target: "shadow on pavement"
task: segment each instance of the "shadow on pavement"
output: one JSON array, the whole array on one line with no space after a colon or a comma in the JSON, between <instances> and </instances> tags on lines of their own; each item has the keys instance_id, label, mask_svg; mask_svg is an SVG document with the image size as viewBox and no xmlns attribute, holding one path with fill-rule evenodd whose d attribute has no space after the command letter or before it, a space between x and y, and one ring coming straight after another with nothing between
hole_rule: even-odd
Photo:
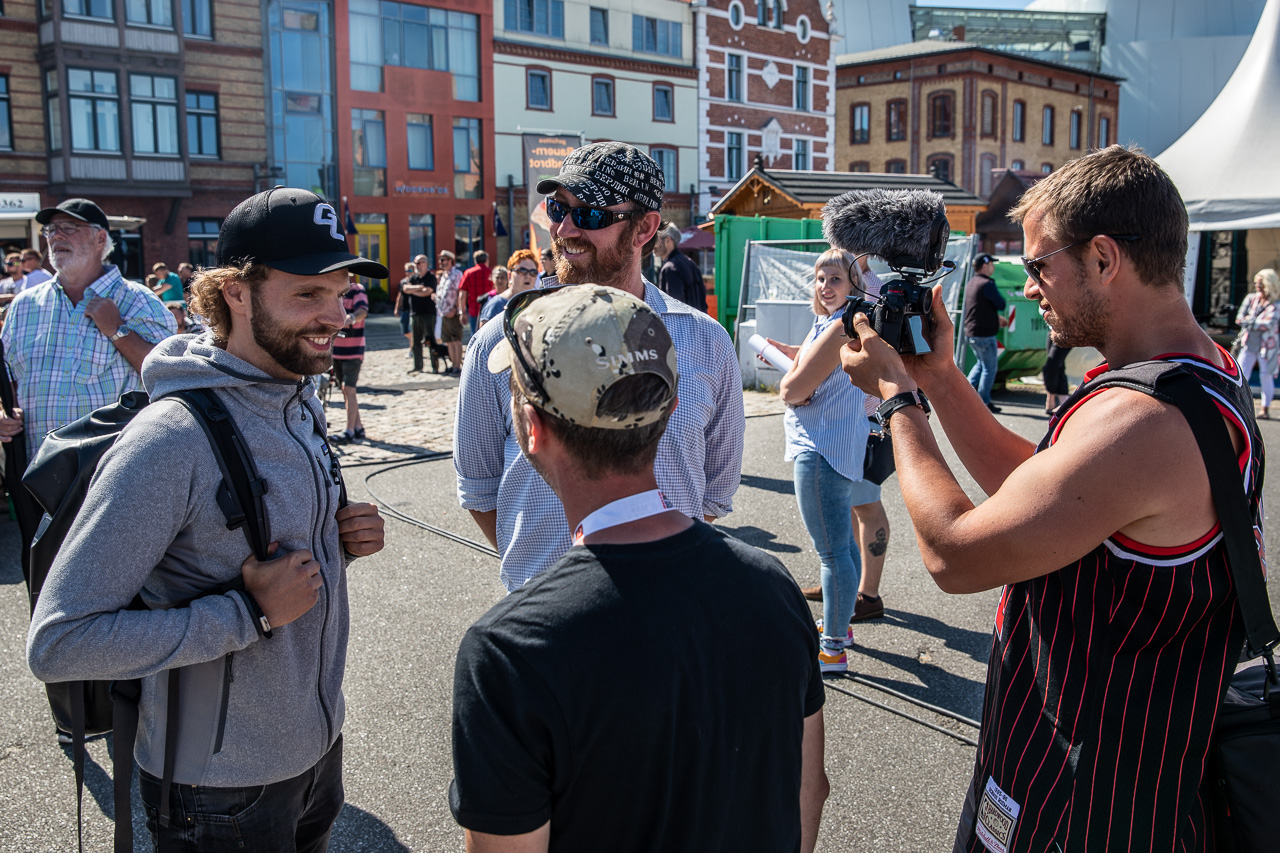
<instances>
[{"instance_id":1,"label":"shadow on pavement","mask_svg":"<svg viewBox=\"0 0 1280 853\"><path fill-rule=\"evenodd\" d=\"M754 488L775 493L789 495L794 494L794 486L791 480L753 475L743 473L741 477L741 485L750 488Z\"/></svg>"},{"instance_id":2,"label":"shadow on pavement","mask_svg":"<svg viewBox=\"0 0 1280 853\"><path fill-rule=\"evenodd\" d=\"M856 641L856 645L850 649L850 671L919 701L926 702L976 720L981 716L984 682L955 675L934 664L920 662L915 658L895 653L867 647ZM875 660L915 677L899 679L859 671L857 658L861 656Z\"/></svg>"},{"instance_id":3,"label":"shadow on pavement","mask_svg":"<svg viewBox=\"0 0 1280 853\"><path fill-rule=\"evenodd\" d=\"M762 550L780 553L801 553L801 548L794 545L777 542L775 533L753 526L745 526L734 528L723 525L717 525L728 534L739 540Z\"/></svg>"},{"instance_id":4,"label":"shadow on pavement","mask_svg":"<svg viewBox=\"0 0 1280 853\"><path fill-rule=\"evenodd\" d=\"M983 632L957 627L931 617L893 609L886 609L884 620L916 632L923 637L939 641L946 647L960 652L984 665L988 662L991 648L992 636L990 631Z\"/></svg>"},{"instance_id":5,"label":"shadow on pavement","mask_svg":"<svg viewBox=\"0 0 1280 853\"><path fill-rule=\"evenodd\" d=\"M384 822L372 814L347 803L343 808L334 825L331 836L331 849L345 851L378 851L378 853L408 853L409 848L396 838L394 831Z\"/></svg>"}]
</instances>

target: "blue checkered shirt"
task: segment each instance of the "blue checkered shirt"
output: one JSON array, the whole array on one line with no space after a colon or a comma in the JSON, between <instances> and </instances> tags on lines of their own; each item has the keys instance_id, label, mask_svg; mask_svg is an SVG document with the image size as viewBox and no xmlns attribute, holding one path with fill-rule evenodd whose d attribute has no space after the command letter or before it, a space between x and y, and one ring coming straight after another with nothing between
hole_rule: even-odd
<instances>
[{"instance_id":1,"label":"blue checkered shirt","mask_svg":"<svg viewBox=\"0 0 1280 853\"><path fill-rule=\"evenodd\" d=\"M138 283L123 279L115 266L106 265L101 276L88 287L79 303L73 306L56 277L19 293L12 303L0 334L11 379L17 383L17 401L24 412L27 455L32 460L46 433L118 399L124 392L143 389L140 375L83 311L89 299L99 295L116 303L125 327L153 345L176 332L176 320L154 293Z\"/></svg>"},{"instance_id":2,"label":"blue checkered shirt","mask_svg":"<svg viewBox=\"0 0 1280 853\"><path fill-rule=\"evenodd\" d=\"M512 425L508 370L493 376L487 369L488 354L504 336L500 319L482 327L472 339L464 364L455 424L454 459L460 504L465 509L485 512L497 509L497 538L503 584L510 592L551 566L571 547L571 533L560 501L520 452ZM672 298L645 281L645 302L660 315L675 344L679 374L679 403L660 442L654 471L659 486L675 508L694 518L723 516L732 511L732 499L739 485L745 426L741 375L733 346L725 330L707 315Z\"/></svg>"}]
</instances>

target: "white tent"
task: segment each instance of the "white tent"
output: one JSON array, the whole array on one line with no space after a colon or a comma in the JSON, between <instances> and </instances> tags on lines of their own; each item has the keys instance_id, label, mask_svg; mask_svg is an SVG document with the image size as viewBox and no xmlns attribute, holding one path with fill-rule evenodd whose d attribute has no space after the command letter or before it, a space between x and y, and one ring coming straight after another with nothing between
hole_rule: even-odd
<instances>
[{"instance_id":1,"label":"white tent","mask_svg":"<svg viewBox=\"0 0 1280 853\"><path fill-rule=\"evenodd\" d=\"M1280 227L1280 157L1276 156L1280 140L1280 0L1268 0L1247 50L1225 87L1194 125L1156 159L1179 187L1188 209L1192 231L1245 230Z\"/></svg>"}]
</instances>

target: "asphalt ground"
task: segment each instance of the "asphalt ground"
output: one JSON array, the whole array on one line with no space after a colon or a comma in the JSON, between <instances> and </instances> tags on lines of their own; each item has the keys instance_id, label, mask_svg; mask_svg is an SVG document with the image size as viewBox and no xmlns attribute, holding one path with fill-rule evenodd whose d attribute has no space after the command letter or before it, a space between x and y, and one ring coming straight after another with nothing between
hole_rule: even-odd
<instances>
[{"instance_id":1,"label":"asphalt ground","mask_svg":"<svg viewBox=\"0 0 1280 853\"><path fill-rule=\"evenodd\" d=\"M450 851L463 849L461 832L449 813L446 794L451 772L449 721L454 654L465 628L504 595L493 556L402 521L388 520L386 550L350 568L352 627L346 684L345 773L347 804L334 829L332 851ZM826 710L826 766L833 787L823 815L818 850L949 851L975 749L951 734L973 739L974 728L854 680L829 682ZM940 592L923 569L894 476L885 484L884 501L892 527L883 588L886 618L856 626L850 666L859 677L964 717L978 718L998 591L957 597ZM0 724L0 851L61 851L75 848L74 786L68 750L56 745L42 688L24 665L28 609L17 558L16 524L0 520ZM796 508L789 465L783 462L782 418L772 414L748 419L742 486L723 528L778 557L803 586L817 583L818 564ZM469 516L456 503L452 464L445 460L388 469L386 464L346 468L352 499L375 499L461 538L481 539ZM111 849L110 737L91 742L84 811L85 850ZM1009 391L998 397L1001 421L1027 437L1038 437L1046 423L1037 393ZM752 663L745 642L708 644L707 654L717 655L742 678L753 678ZM136 850L147 849L135 787ZM1280 425L1266 421L1261 426L1269 446L1280 440ZM914 721L841 692L837 688L918 717ZM615 659L624 668L630 649L619 637ZM982 497L974 482L962 473L960 481L972 498ZM1272 602L1280 602L1280 588L1272 577ZM954 471L959 467L944 440Z\"/></svg>"}]
</instances>

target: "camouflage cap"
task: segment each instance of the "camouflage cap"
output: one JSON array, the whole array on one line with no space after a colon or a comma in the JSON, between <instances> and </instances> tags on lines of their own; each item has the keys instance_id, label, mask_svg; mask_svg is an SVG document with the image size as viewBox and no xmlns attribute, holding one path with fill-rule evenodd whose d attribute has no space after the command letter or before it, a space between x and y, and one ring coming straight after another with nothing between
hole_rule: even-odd
<instances>
[{"instance_id":1,"label":"camouflage cap","mask_svg":"<svg viewBox=\"0 0 1280 853\"><path fill-rule=\"evenodd\" d=\"M503 318L505 338L490 353L487 369L496 374L510 368L522 391L534 405L562 419L581 426L608 429L627 429L654 423L667 413L676 394L678 379L676 351L661 318L642 301L621 290L593 284L582 284L541 291L527 291L509 302ZM598 404L605 392L623 377L646 373L657 375L666 382L669 392L658 407L624 416L599 415Z\"/></svg>"}]
</instances>

